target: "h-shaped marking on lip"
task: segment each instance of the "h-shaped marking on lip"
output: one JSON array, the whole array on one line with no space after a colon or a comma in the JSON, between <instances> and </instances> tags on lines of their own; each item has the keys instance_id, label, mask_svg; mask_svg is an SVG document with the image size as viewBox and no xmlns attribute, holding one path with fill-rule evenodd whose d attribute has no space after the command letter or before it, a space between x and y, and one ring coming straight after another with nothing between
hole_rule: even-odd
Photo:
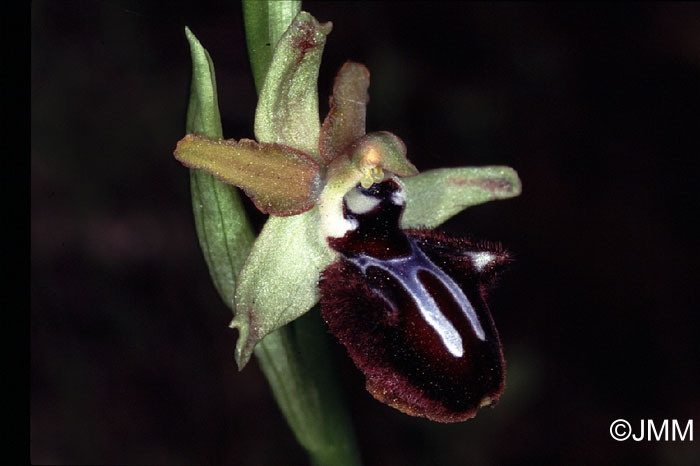
<instances>
[{"instance_id":1,"label":"h-shaped marking on lip","mask_svg":"<svg viewBox=\"0 0 700 466\"><path fill-rule=\"evenodd\" d=\"M470 324L475 334L480 340L485 341L485 333L474 309L462 290L449 275L431 261L419 247L412 238L407 237L412 249L411 255L389 259L379 259L363 254L345 258L360 268L364 275L368 267L373 266L386 272L399 282L402 287L408 292L425 321L435 330L450 353L456 357L463 357L464 351L462 339L457 330L441 311L432 296L418 278L418 272L422 270L432 274L441 281L464 313Z\"/></svg>"}]
</instances>

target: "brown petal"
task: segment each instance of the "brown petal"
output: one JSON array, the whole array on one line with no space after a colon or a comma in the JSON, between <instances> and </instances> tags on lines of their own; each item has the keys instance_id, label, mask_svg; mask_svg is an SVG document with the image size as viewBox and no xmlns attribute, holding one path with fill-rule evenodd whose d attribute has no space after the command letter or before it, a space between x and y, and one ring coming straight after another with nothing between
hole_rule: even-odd
<instances>
[{"instance_id":1,"label":"brown petal","mask_svg":"<svg viewBox=\"0 0 700 466\"><path fill-rule=\"evenodd\" d=\"M317 162L303 152L290 147L274 143L258 143L249 139L233 140L213 140L203 136L190 134L178 142L174 155L176 159L189 168L202 169L214 175L221 181L242 188L261 212L279 216L293 215L309 210L316 202L320 188L320 168Z\"/></svg>"},{"instance_id":2,"label":"brown petal","mask_svg":"<svg viewBox=\"0 0 700 466\"><path fill-rule=\"evenodd\" d=\"M330 98L330 110L323 123L320 136L319 147L322 156L328 163L339 154L347 146L365 134L366 106L369 101L368 89L369 85L369 72L365 66L359 63L348 61L340 69L335 79L332 96Z\"/></svg>"}]
</instances>

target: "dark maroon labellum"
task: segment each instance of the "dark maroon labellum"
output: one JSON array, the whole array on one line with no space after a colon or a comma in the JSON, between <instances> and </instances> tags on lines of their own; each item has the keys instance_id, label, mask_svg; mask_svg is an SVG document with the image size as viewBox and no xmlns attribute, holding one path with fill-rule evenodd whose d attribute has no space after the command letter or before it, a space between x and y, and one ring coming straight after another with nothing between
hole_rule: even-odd
<instances>
[{"instance_id":1,"label":"dark maroon labellum","mask_svg":"<svg viewBox=\"0 0 700 466\"><path fill-rule=\"evenodd\" d=\"M359 186L345 196L344 213L354 227L341 238L328 238L330 246L340 254L340 259L324 270L320 284L322 314L331 331L345 346L354 362L366 376L368 389L377 399L406 413L442 422L457 422L473 417L479 408L494 403L504 388L505 365L498 333L484 299L485 291L498 270L508 262L508 255L497 246L475 243L426 230L401 230L399 226L405 203L403 190L397 181L390 179L365 189Z\"/></svg>"}]
</instances>

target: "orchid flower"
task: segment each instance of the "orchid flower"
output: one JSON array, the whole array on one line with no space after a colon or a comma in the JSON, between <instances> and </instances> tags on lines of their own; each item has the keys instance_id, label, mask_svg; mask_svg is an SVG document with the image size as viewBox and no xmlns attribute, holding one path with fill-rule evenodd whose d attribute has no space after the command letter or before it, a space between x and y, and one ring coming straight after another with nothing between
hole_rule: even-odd
<instances>
[{"instance_id":1,"label":"orchid flower","mask_svg":"<svg viewBox=\"0 0 700 466\"><path fill-rule=\"evenodd\" d=\"M368 391L377 399L407 413L446 423L473 417L478 409L496 401L504 388L505 366L499 336L485 300L486 291L510 257L499 245L456 238L433 230L465 208L489 201L517 196L522 188L515 170L504 166L443 168L420 173L407 157L407 148L399 137L387 131L365 132L366 108L369 101L369 71L360 63L346 62L336 76L329 111L321 125L318 116L317 80L322 51L332 24L321 24L307 12L300 12L277 44L261 90L255 117L255 139L214 139L202 134L188 134L178 142L174 155L184 166L213 175L220 181L241 188L261 212L271 214L242 264L230 302L235 314L231 326L239 331L235 357L240 370L247 364L255 347L265 336L305 314L320 301L322 317L366 378Z\"/></svg>"}]
</instances>

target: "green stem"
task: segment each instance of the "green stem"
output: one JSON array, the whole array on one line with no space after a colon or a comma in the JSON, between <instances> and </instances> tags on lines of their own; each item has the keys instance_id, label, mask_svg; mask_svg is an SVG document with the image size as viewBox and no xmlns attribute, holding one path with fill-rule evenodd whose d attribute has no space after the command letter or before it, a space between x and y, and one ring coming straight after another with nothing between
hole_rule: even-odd
<instances>
[{"instance_id":1,"label":"green stem","mask_svg":"<svg viewBox=\"0 0 700 466\"><path fill-rule=\"evenodd\" d=\"M246 39L252 71L256 88L259 93L272 57L272 53L277 42L301 8L301 1L279 0L244 0L242 4L245 26Z\"/></svg>"},{"instance_id":2,"label":"green stem","mask_svg":"<svg viewBox=\"0 0 700 466\"><path fill-rule=\"evenodd\" d=\"M276 400L288 423L300 444L308 451L313 465L322 466L355 466L361 463L347 408L341 392L334 368L325 327L315 307L302 317L265 337L255 348L256 358L271 387Z\"/></svg>"},{"instance_id":3,"label":"green stem","mask_svg":"<svg viewBox=\"0 0 700 466\"><path fill-rule=\"evenodd\" d=\"M256 347L255 354L259 364L270 385L277 403L299 442L309 452L312 464L319 466L353 466L361 464L348 410L334 368L327 331L321 321L317 308L313 308L307 314L264 338ZM259 93L270 63L275 45L301 8L301 1L279 1L243 0L243 11L249 55L256 87Z\"/></svg>"}]
</instances>

